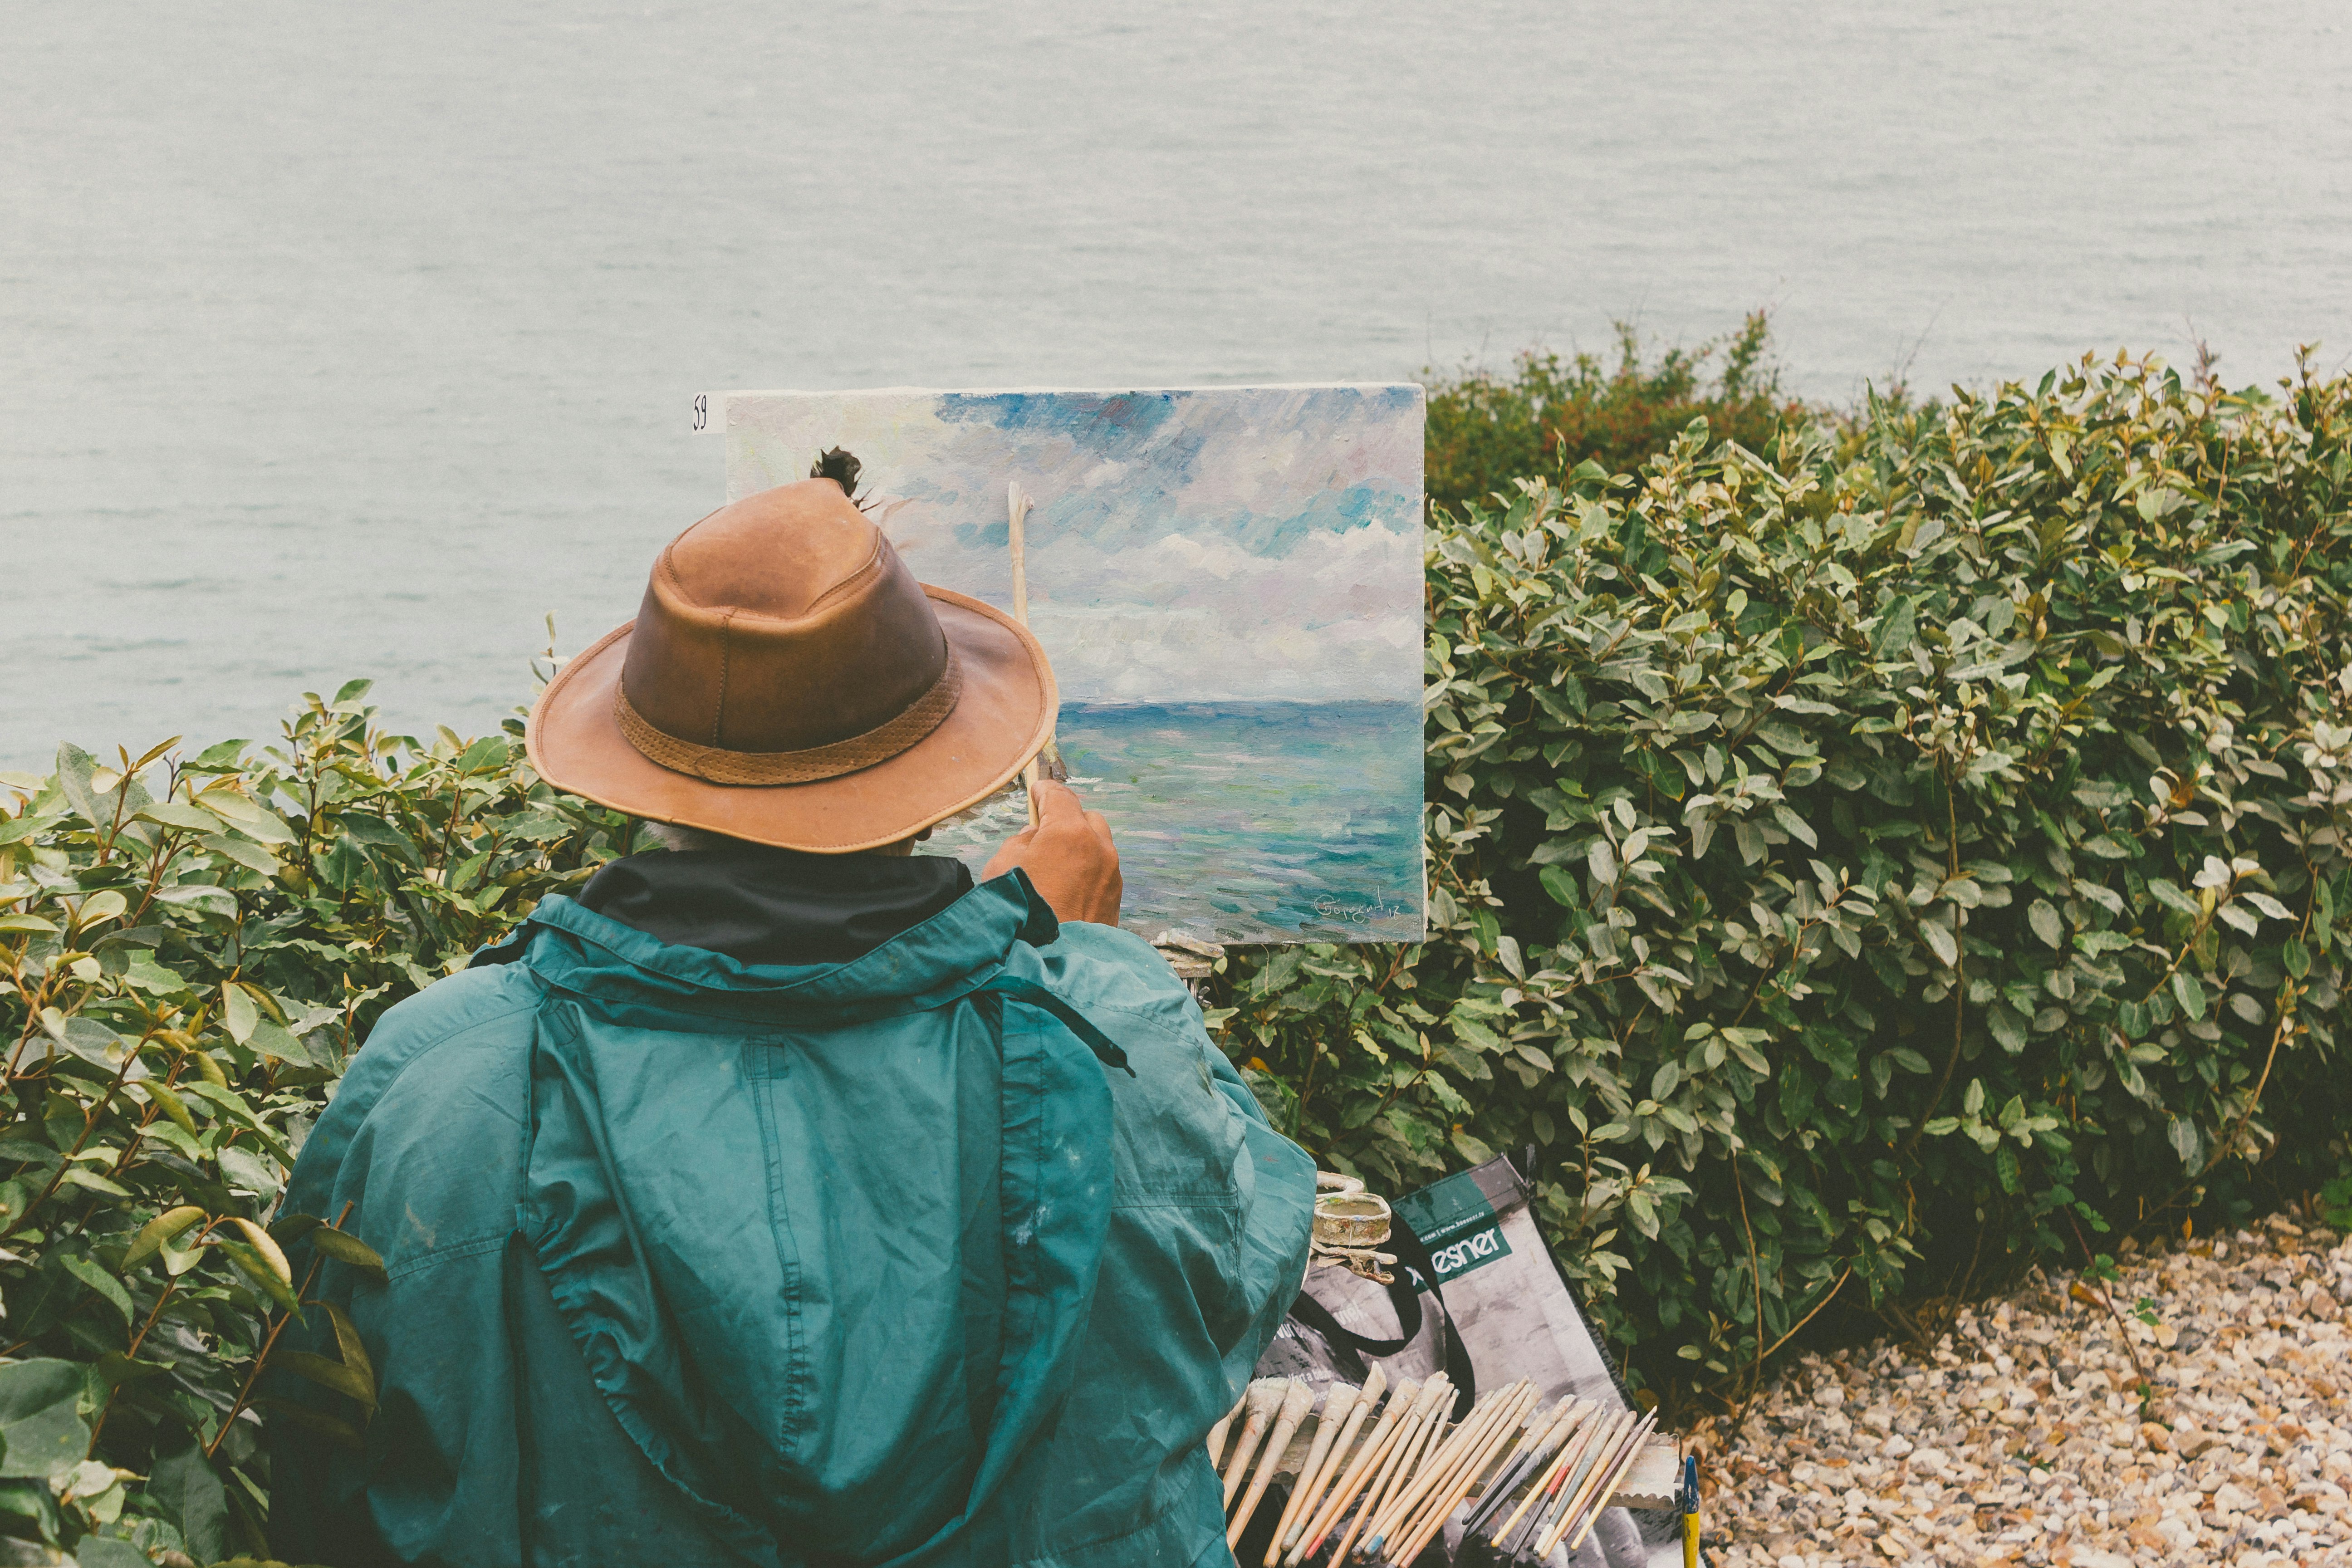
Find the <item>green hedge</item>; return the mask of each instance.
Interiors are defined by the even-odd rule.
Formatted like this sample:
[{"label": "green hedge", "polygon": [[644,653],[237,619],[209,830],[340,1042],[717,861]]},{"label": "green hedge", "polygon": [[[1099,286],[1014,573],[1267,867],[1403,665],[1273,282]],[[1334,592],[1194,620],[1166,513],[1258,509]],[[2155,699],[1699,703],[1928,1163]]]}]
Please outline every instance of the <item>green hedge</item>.
[{"label": "green hedge", "polygon": [[[1790,429],[1768,459],[1694,428],[1633,479],[1590,466],[1440,524],[1429,566],[1433,940],[1424,947],[1235,953],[1215,1017],[1261,1098],[1318,1156],[1397,1191],[1467,1163],[1534,1144],[1543,1223],[1650,1381],[1726,1384],[1819,1303],[1943,1290],[1972,1253],[1989,1273],[2075,1248],[2083,1227],[2277,1197],[2338,1170],[2349,1095],[2333,1030],[2351,883],[2340,840],[2352,767],[2352,477],[2346,382],[2301,381],[2282,400],[2195,394],[2150,366],[2120,363],[1927,413],[1879,407],[1838,431]],[[357,683],[300,710],[279,744],[98,761],[68,746],[50,778],[0,775],[0,1017],[9,1051],[0,1136],[0,1528],[18,1557],[110,1565],[259,1552],[268,1487],[250,1386],[320,1251],[353,1256],[337,1215],[271,1217],[289,1157],[374,1017],[627,844],[625,823],[539,784],[509,740],[385,736]],[[359,1346],[281,1366],[347,1394],[349,1423],[317,1425],[319,1441],[352,1443],[375,1385]]]},{"label": "green hedge", "polygon": [[1840,431],[1790,431],[1767,458],[1692,429],[1632,479],[1589,466],[1437,529],[1427,578],[1432,942],[1419,950],[1315,948],[1238,958],[1227,967],[1227,1039],[1279,1123],[1323,1157],[1393,1190],[1530,1144],[1554,1249],[1652,1383],[1726,1389],[1835,1291],[1844,1310],[1958,1289],[2091,1248],[2077,1233],[2296,1194],[2341,1168],[2352,1090],[2335,1031],[2351,881],[2341,837],[2352,793],[2352,469],[2346,381],[2301,378],[2280,397],[2198,392],[2150,362],[2082,368],[1924,412],[1877,405]]},{"label": "green hedge", "polygon": [[1557,473],[1588,460],[1612,473],[1630,471],[1671,444],[1695,417],[1706,417],[1716,437],[1761,449],[1787,424],[1809,424],[1822,416],[1781,393],[1765,312],[1758,311],[1727,339],[1690,349],[1670,347],[1646,361],[1635,329],[1617,323],[1617,363],[1609,369],[1593,354],[1533,350],[1518,354],[1508,375],[1473,366],[1449,377],[1428,375],[1425,484],[1432,503],[1446,510],[1486,498],[1520,477]]},{"label": "green hedge", "polygon": [[[8,1053],[0,1118],[0,1562],[79,1561],[94,1568],[261,1553],[268,1485],[252,1382],[323,1250],[365,1262],[365,1247],[309,1216],[270,1216],[292,1155],[351,1052],[383,1009],[455,968],[544,893],[571,885],[619,848],[617,819],[537,784],[506,736],[420,742],[379,732],[357,681],[329,702],[312,696],[278,744],[255,755],[231,741],[184,762],[167,745],[109,766],[69,746],[48,779],[0,774],[0,1019]],[[354,1423],[373,1402],[373,1376],[355,1342],[340,1360],[279,1356],[279,1363],[347,1393]],[[287,1407],[327,1442],[356,1443],[353,1426]]]}]

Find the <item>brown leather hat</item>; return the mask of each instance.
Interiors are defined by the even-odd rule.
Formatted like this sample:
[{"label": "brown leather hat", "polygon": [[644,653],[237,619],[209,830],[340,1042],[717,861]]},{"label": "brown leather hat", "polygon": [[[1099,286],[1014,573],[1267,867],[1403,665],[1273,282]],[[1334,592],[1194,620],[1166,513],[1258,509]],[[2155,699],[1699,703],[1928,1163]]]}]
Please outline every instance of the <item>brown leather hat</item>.
[{"label": "brown leather hat", "polygon": [[891,544],[831,479],[810,479],[768,490],[722,508],[677,536],[656,560],[638,616],[572,659],[547,688],[529,718],[526,742],[533,766],[554,786],[634,815],[774,846],[838,854],[890,845],[980,802],[1006,784],[1046,742],[1058,700],[1045,654],[1027,629],[986,604],[916,581]]}]

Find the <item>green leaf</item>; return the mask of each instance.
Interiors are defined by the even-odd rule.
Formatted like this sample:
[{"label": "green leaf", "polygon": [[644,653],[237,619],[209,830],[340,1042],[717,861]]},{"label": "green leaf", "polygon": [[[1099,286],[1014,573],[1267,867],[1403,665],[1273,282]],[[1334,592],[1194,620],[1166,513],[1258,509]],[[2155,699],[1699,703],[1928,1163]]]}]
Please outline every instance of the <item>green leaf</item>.
[{"label": "green leaf", "polygon": [[2298,981],[2304,980],[2309,974],[2311,964],[2309,951],[2303,942],[2295,938],[2288,938],[2282,943],[2281,963],[2287,973]]},{"label": "green leaf", "polygon": [[2054,949],[2062,946],[2064,936],[2064,927],[2057,910],[2048,900],[2036,899],[2028,910],[2029,921],[2035,934],[2045,945]]},{"label": "green leaf", "polygon": [[205,835],[196,842],[205,850],[267,876],[275,876],[281,868],[280,861],[267,847],[245,838],[216,832]]},{"label": "green leaf", "polygon": [[79,1165],[70,1165],[63,1173],[62,1181],[88,1190],[120,1198],[130,1198],[131,1194],[129,1190],[114,1181]]},{"label": "green leaf", "polygon": [[223,1252],[244,1273],[264,1290],[277,1305],[289,1311],[299,1310],[299,1304],[291,1289],[257,1248],[247,1243],[226,1240],[216,1233],[209,1245]]},{"label": "green leaf", "polygon": [[1887,606],[1873,637],[1873,655],[1878,661],[1886,662],[1899,658],[1908,650],[1916,637],[1917,602],[1911,597],[1899,597]]},{"label": "green leaf", "polygon": [[112,1306],[122,1320],[126,1329],[130,1326],[133,1313],[131,1298],[121,1283],[95,1261],[84,1257],[68,1255],[62,1259],[63,1268],[88,1285],[103,1300]]},{"label": "green leaf", "polygon": [[218,826],[217,818],[193,806],[174,802],[152,802],[139,809],[136,815],[139,818],[168,827],[204,833],[213,832]]},{"label": "green leaf", "polygon": [[64,819],[65,814],[37,815],[29,812],[20,816],[0,820],[0,847],[37,837]]},{"label": "green leaf", "polygon": [[2202,1020],[2206,1007],[2206,999],[2201,984],[2183,968],[2174,972],[2171,977],[2170,988],[2185,1016],[2191,1021]]},{"label": "green leaf", "polygon": [[340,1229],[322,1226],[308,1234],[310,1243],[325,1255],[355,1268],[380,1285],[389,1282],[385,1268],[379,1255],[357,1237]]},{"label": "green leaf", "polygon": [[0,1366],[0,1477],[24,1477],[47,1481],[61,1477],[83,1459],[89,1443],[89,1431],[76,1408],[87,1384],[83,1367],[63,1360],[34,1359]]},{"label": "green leaf", "polygon": [[339,891],[347,891],[361,885],[367,878],[369,864],[366,855],[355,839],[343,837],[337,838],[327,853],[317,858],[315,863],[320,880],[327,886]]},{"label": "green leaf", "polygon": [[79,1016],[64,1020],[48,1033],[71,1055],[103,1069],[110,1076],[121,1068],[131,1043],[92,1018]]},{"label": "green leaf", "polygon": [[1577,908],[1582,903],[1582,894],[1573,873],[1564,867],[1558,865],[1546,865],[1539,872],[1539,881],[1544,890],[1556,902],[1568,908]]},{"label": "green leaf", "polygon": [[250,838],[270,844],[293,844],[299,837],[278,816],[243,795],[223,787],[205,790],[194,797],[194,803],[220,819],[224,824]]},{"label": "green leaf", "polygon": [[1940,963],[1948,967],[1957,966],[1959,955],[1958,942],[1951,929],[1935,919],[1923,919],[1918,921],[1919,933]]},{"label": "green leaf", "polygon": [[112,818],[111,805],[101,801],[93,785],[93,777],[98,766],[95,758],[79,748],[68,743],[58,746],[56,780],[69,806],[87,823],[102,829]]},{"label": "green leaf", "polygon": [[285,1178],[262,1158],[233,1143],[218,1149],[216,1159],[223,1175],[233,1186],[256,1194],[267,1200],[273,1199],[283,1187]]},{"label": "green leaf", "polygon": [[331,1061],[321,1061],[314,1058],[310,1048],[303,1040],[284,1027],[265,1017],[257,1020],[244,1043],[258,1055],[304,1065],[332,1066]]},{"label": "green leaf", "polygon": [[373,1380],[343,1363],[310,1352],[280,1350],[270,1358],[270,1364],[352,1398],[372,1410],[376,1403]]},{"label": "green leaf", "polygon": [[179,1129],[192,1137],[196,1135],[197,1130],[184,1100],[173,1089],[158,1080],[151,1079],[141,1082],[139,1088]]},{"label": "green leaf", "polygon": [[[316,1435],[351,1452],[364,1452],[365,1442],[362,1432],[349,1423],[291,1400],[266,1396],[256,1402],[268,1409],[271,1422],[282,1422]],[[234,1568],[231,1563],[220,1563],[215,1568]]]},{"label": "green leaf", "polygon": [[215,1563],[226,1550],[228,1520],[226,1492],[218,1476],[198,1445],[190,1440],[160,1454],[153,1463],[146,1492],[166,1519],[176,1525],[186,1542],[188,1553],[200,1563]]},{"label": "green leaf", "polygon": [[223,984],[221,1018],[232,1039],[242,1046],[248,1039],[260,1015],[257,1005],[250,993],[242,985],[233,982]]},{"label": "green leaf", "polygon": [[[324,1306],[337,1341],[339,1352],[344,1363],[373,1388],[375,1378],[371,1360],[358,1331],[343,1307],[329,1301]],[[372,1394],[367,1403],[373,1405]]]},{"label": "green leaf", "polygon": [[205,1218],[205,1210],[194,1205],[181,1205],[163,1211],[142,1227],[125,1255],[123,1266],[127,1268],[142,1260]]},{"label": "green leaf", "polygon": [[180,883],[160,889],[156,896],[159,903],[208,913],[234,917],[238,911],[238,903],[235,893],[219,887],[198,883]]},{"label": "green leaf", "polygon": [[114,1537],[91,1536],[84,1538],[77,1547],[74,1561],[78,1568],[152,1568],[152,1560],[131,1541]]},{"label": "green leaf", "polygon": [[183,1081],[178,1089],[185,1097],[199,1100],[218,1109],[240,1125],[258,1131],[261,1125],[244,1099],[234,1090],[205,1079]]}]

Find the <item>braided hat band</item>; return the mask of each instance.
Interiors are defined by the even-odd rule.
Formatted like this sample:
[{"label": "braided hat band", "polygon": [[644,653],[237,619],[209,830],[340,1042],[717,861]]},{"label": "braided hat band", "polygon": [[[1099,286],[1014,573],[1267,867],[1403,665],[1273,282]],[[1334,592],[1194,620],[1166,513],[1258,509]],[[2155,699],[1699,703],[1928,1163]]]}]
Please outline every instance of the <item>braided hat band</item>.
[{"label": "braided hat band", "polygon": [[950,644],[943,669],[935,682],[910,706],[893,718],[859,735],[816,747],[768,752],[740,752],[684,741],[655,727],[630,702],[624,685],[615,683],[614,716],[625,739],[643,756],[665,768],[725,785],[767,785],[814,783],[857,772],[903,753],[937,729],[955,708],[964,682],[961,666]]}]

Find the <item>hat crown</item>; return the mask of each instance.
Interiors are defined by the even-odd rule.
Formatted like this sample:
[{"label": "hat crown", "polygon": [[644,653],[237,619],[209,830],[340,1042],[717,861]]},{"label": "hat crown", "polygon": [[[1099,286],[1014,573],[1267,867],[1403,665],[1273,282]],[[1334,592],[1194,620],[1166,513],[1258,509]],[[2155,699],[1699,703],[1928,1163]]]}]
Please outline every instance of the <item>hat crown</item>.
[{"label": "hat crown", "polygon": [[[664,766],[681,767],[678,747],[760,756],[839,748],[882,731],[914,730],[910,734],[877,737],[867,752],[896,739],[911,745],[953,704],[951,660],[946,637],[929,599],[880,530],[829,479],[803,480],[742,499],[708,516],[671,542],[657,558],[634,628],[622,677],[622,694],[645,728],[631,742]],[[796,765],[802,776],[831,776],[850,755],[785,767],[765,778],[756,763],[748,775],[721,782],[789,782]],[[733,765],[693,756],[682,767],[718,779]],[[864,756],[864,766],[892,752]]]}]

